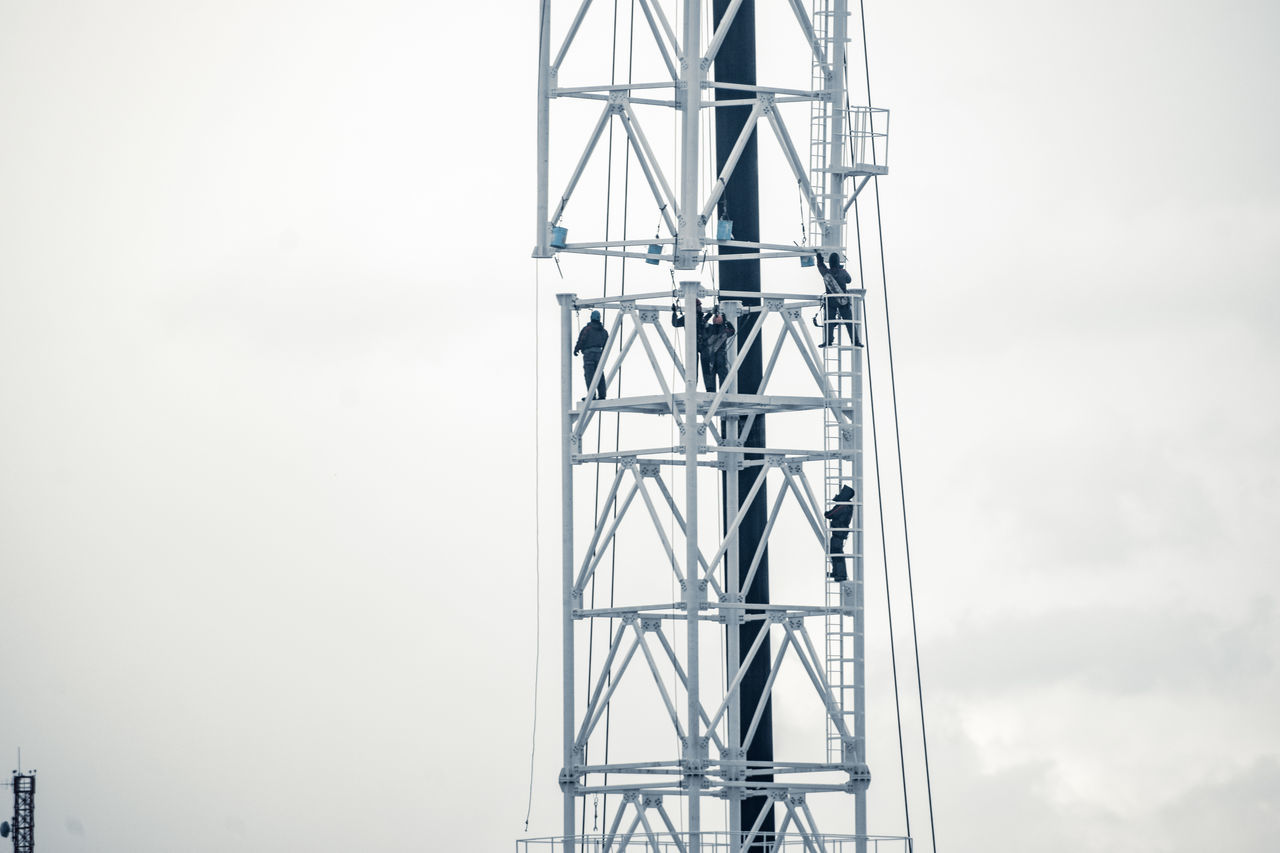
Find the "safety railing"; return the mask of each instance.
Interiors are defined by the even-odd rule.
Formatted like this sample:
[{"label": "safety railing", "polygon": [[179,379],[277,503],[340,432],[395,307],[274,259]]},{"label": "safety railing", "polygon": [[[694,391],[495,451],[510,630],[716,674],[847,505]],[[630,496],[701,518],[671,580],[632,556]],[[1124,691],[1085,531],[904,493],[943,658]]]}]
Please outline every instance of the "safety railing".
[{"label": "safety railing", "polygon": [[[743,846],[743,840],[734,833],[720,832],[702,832],[699,849],[703,853],[787,853],[794,851],[828,853],[912,853],[910,837],[801,834],[788,833],[780,837],[759,832]],[[517,853],[558,853],[569,850],[579,853],[618,853],[647,851],[651,853],[685,853],[689,850],[690,836],[686,833],[674,834],[667,832],[647,833],[641,830],[626,838],[622,836],[586,835],[567,837],[548,837],[517,840]]]},{"label": "safety railing", "polygon": [[854,169],[857,173],[878,175],[887,174],[889,119],[889,109],[858,106],[849,108],[848,114],[850,159]]}]

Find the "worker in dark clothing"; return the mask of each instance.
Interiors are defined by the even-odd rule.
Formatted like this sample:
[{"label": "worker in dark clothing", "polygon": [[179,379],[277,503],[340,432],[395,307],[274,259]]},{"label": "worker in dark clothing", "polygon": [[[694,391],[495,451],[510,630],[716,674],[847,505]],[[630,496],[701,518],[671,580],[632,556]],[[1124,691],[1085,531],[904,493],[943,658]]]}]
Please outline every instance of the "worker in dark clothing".
[{"label": "worker in dark clothing", "polygon": [[[736,333],[733,325],[726,319],[717,306],[710,311],[703,313],[701,300],[697,300],[698,320],[698,333],[697,348],[705,389],[709,392],[716,392],[717,382],[722,385],[727,377],[729,367],[728,362],[728,341]],[[682,328],[685,324],[685,317],[674,304],[672,310],[672,326]]]},{"label": "worker in dark clothing", "polygon": [[832,252],[829,257],[829,263],[824,261],[820,251],[815,251],[818,269],[823,278],[825,291],[824,304],[824,340],[820,347],[829,346],[843,319],[852,345],[861,346],[861,342],[857,339],[852,322],[852,300],[847,294],[847,288],[851,281],[851,276],[841,263],[838,253]]},{"label": "worker in dark clothing", "polygon": [[[671,325],[676,328],[685,327],[686,323],[685,315],[678,304],[673,303],[672,310]],[[696,299],[696,310],[698,317],[695,328],[701,331],[705,326],[711,312],[703,312],[701,299]],[[700,363],[703,363],[702,354],[704,341],[700,335],[696,345]],[[705,385],[706,377],[705,366],[703,372]]]},{"label": "worker in dark clothing", "polygon": [[729,368],[728,359],[728,343],[735,333],[734,327],[717,307],[710,316],[709,320],[700,331],[699,347],[701,355],[701,363],[705,389],[709,392],[715,392],[726,380]]},{"label": "worker in dark clothing", "polygon": [[[593,310],[590,315],[590,322],[581,329],[573,353],[583,355],[584,380],[588,389],[588,396],[591,396],[590,385],[598,366],[609,336],[601,321],[601,316],[599,310]],[[606,379],[602,369],[594,397],[598,399],[604,399],[606,395]]]},{"label": "worker in dark clothing", "polygon": [[[673,327],[680,328],[686,326],[685,317],[679,305],[673,302],[671,324]],[[698,314],[698,322],[700,328],[703,324],[707,315],[703,312],[701,299],[696,299],[696,310]]]},{"label": "worker in dark clothing", "polygon": [[855,494],[853,487],[844,485],[833,499],[833,507],[823,515],[829,520],[830,539],[829,550],[831,557],[831,570],[829,577],[833,580],[839,582],[847,580],[846,565],[844,554],[844,543],[851,530],[854,507],[851,501]]}]

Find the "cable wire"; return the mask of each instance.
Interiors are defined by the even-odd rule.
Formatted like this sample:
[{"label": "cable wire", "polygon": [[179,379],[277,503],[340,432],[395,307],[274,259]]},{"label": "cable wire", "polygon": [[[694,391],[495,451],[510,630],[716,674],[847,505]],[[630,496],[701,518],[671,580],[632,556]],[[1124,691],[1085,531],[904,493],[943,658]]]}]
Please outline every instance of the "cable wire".
[{"label": "cable wire", "polygon": [[534,511],[535,530],[534,534],[535,566],[535,657],[532,724],[527,805],[523,831],[528,831],[532,805],[537,731],[540,666],[541,615],[540,546],[540,381],[540,269],[535,259],[534,318],[534,399]]},{"label": "cable wire", "polygon": [[[867,362],[867,380],[873,448],[873,457],[876,486],[877,509],[880,532],[890,653],[892,670],[895,713],[896,717],[906,836],[911,837],[911,829],[901,710],[892,602],[883,499],[883,495],[874,392],[873,370],[870,339],[868,334],[863,344]],[[859,248],[859,269],[862,276],[860,216],[855,202],[855,225]]]},{"label": "cable wire", "polygon": [[[629,145],[624,148],[623,211],[623,241],[628,239],[629,179],[632,150]],[[629,23],[628,69],[628,84],[632,83],[634,62],[635,0],[631,0]],[[617,535],[616,531],[610,553],[610,585],[609,604],[611,611],[615,605],[617,554]],[[611,703],[605,708],[604,763],[609,764],[611,724]],[[620,292],[625,295],[626,289],[627,257],[621,259]],[[621,411],[615,414],[615,435],[614,450],[620,449],[620,433]],[[621,397],[624,369],[620,362],[616,384],[617,396]],[[602,799],[602,812],[608,819],[607,792]],[[614,626],[614,617],[609,618],[609,635],[611,639]],[[617,502],[613,506],[613,519],[617,519]],[[606,772],[603,776],[603,784],[607,785],[609,776]],[[615,478],[621,464],[615,463]],[[608,686],[612,686],[611,674],[608,679]]]},{"label": "cable wire", "polygon": [[[932,794],[918,637],[910,552],[908,520],[905,493],[905,480],[902,461],[901,442],[888,295],[886,267],[878,177],[873,175],[885,321],[887,351],[891,384],[892,412],[904,538],[905,562],[908,585],[912,632],[913,652],[916,672],[926,784],[932,851],[937,852],[935,821]],[[864,0],[859,0],[868,109],[872,105]],[[874,129],[869,117],[868,128],[874,133]],[[871,139],[874,160],[874,134]]]},{"label": "cable wire", "polygon": [[[607,163],[606,167],[604,225],[605,241],[609,240],[611,226],[614,155],[614,123],[610,120],[606,157]],[[585,695],[590,695],[594,654],[594,636],[595,618],[588,621],[588,652],[586,669],[584,674],[586,691]],[[614,0],[612,24],[610,85],[616,84],[618,7],[618,0]],[[593,524],[599,516],[599,489],[602,463],[598,460],[594,463]],[[606,254],[602,259],[602,295],[607,297],[609,278],[609,258]],[[596,418],[596,455],[600,455],[603,439],[603,416]],[[597,575],[593,570],[591,580],[590,606],[594,610],[596,599]],[[585,795],[583,795],[584,805],[581,818],[581,835],[586,835],[586,818]],[[616,561],[616,543],[610,542],[611,561]],[[588,763],[590,741],[584,745],[584,764]],[[587,388],[587,397],[594,398],[596,388]],[[611,619],[609,637],[612,643],[612,623]],[[612,507],[616,516],[616,499]],[[606,734],[606,763],[608,747]],[[610,594],[612,607],[612,579]],[[615,462],[615,478],[618,467]],[[625,220],[625,205],[624,201],[624,224]]]},{"label": "cable wire", "polygon": [[[879,243],[884,301],[886,336],[892,399],[892,408],[900,499],[903,522],[905,563],[908,585],[914,661],[916,672],[918,700],[921,722],[922,745],[925,770],[927,798],[931,829],[931,842],[934,853],[937,849],[928,752],[916,613],[914,598],[913,580],[901,445],[900,424],[898,409],[887,286],[884,280],[885,260],[882,229],[880,230]],[[878,178],[873,178],[876,199],[877,219],[880,213]]]}]

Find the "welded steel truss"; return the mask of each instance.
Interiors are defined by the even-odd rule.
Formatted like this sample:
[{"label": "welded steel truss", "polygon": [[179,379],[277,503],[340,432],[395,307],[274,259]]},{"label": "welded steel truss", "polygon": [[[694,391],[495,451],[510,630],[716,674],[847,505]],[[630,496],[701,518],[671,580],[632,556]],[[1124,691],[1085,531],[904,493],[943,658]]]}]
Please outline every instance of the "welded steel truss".
[{"label": "welded steel truss", "polygon": [[[801,313],[825,308],[822,295],[702,291],[694,281],[673,292],[585,299],[561,294],[563,690],[563,836],[521,841],[522,847],[603,853],[641,848],[655,853],[759,850],[854,853],[909,848],[910,841],[866,835],[865,673],[863,640],[862,441],[862,290],[851,291],[854,334],[821,350]],[[542,0],[538,82],[536,258],[572,253],[668,262],[681,271],[718,261],[802,257],[816,249],[844,252],[846,213],[871,177],[886,174],[888,113],[868,106],[849,106],[847,95],[848,0],[758,0],[756,6],[784,6],[808,65],[807,88],[716,82],[715,63],[744,0],[731,0],[705,32],[706,0],[636,0],[643,19],[636,32],[657,50],[647,78],[621,83],[561,81],[565,63],[589,37],[593,0],[575,0],[568,23],[553,32],[551,0]],[[568,236],[565,215],[605,139],[621,139],[648,191],[634,194],[660,224],[654,239],[612,239],[608,233]],[[721,201],[749,143],[771,136],[785,166],[765,180],[800,195],[810,247],[766,234],[752,241],[735,239]],[[805,541],[770,557],[814,571],[849,563],[848,581],[814,584],[813,600],[749,605],[743,592],[758,575],[767,541],[778,530]],[[817,749],[764,762],[746,758],[780,678],[810,704]],[[626,365],[627,396],[576,401],[571,315],[581,309],[603,311],[609,340],[584,388],[616,387]],[[697,297],[714,298],[743,337],[730,336],[727,376],[712,390],[698,388]],[[821,426],[796,446],[748,446],[757,417],[815,414]],[[745,125],[713,174],[701,138],[705,111],[727,107],[745,114]],[[828,794],[852,794],[855,835],[822,833],[808,799]],[[595,466],[603,491],[584,530],[575,530],[575,470]],[[565,171],[551,172],[551,102],[561,116],[580,109],[563,144]],[[743,554],[740,533],[749,507],[763,496],[765,521],[760,545]],[[585,796],[613,797],[598,836],[577,824]],[[624,528],[629,572],[651,582],[617,596],[613,573]],[[761,343],[762,377],[752,393],[739,393],[738,380],[749,347]],[[742,801],[767,796],[779,825],[742,825]],[[853,485],[852,521],[836,528],[827,517],[839,484]],[[719,492],[722,472],[724,507],[716,525],[699,524],[699,492]],[[615,745],[635,734],[645,746],[633,757],[596,748],[612,719]],[[723,636],[727,673],[704,673],[703,646]],[[605,417],[619,424],[617,447],[590,449],[588,439]],[[743,700],[744,671],[754,662],[767,672],[762,698]],[[689,322],[682,340],[664,326],[664,309],[678,296]],[[648,701],[644,732],[626,731],[614,712]],[[701,812],[708,797],[726,803],[729,833],[717,831]],[[673,116],[678,129],[669,149],[653,123]],[[760,476],[739,500],[739,477],[751,469]],[[611,601],[598,607],[595,592],[607,573]],[[592,637],[591,654],[580,654],[582,634]]]},{"label": "welded steel truss", "polygon": [[[671,292],[591,299],[561,294],[562,362],[564,679],[563,850],[587,849],[575,826],[580,798],[597,794],[619,796],[609,829],[598,839],[599,850],[625,850],[630,843],[652,849],[702,849],[701,799],[722,798],[736,814],[744,797],[766,796],[780,808],[781,823],[768,840],[783,850],[792,836],[814,850],[827,849],[805,797],[830,791],[855,795],[862,839],[868,782],[863,711],[861,484],[856,483],[859,522],[853,525],[850,581],[826,583],[835,595],[816,593],[814,602],[747,604],[741,590],[751,584],[779,515],[789,507],[812,534],[809,556],[788,552],[784,561],[813,570],[823,565],[832,529],[823,514],[829,499],[813,481],[833,458],[852,461],[860,455],[861,390],[844,397],[834,381],[801,314],[820,305],[819,296],[705,291],[692,281],[680,288],[686,318],[697,318],[697,298],[715,299],[729,322],[749,328],[740,348],[730,335],[727,375],[714,392],[697,387],[697,323],[690,322],[679,350],[662,323]],[[794,669],[808,685],[820,760],[780,758],[765,763],[745,759],[780,674]],[[620,690],[648,692],[667,725],[671,752],[639,761],[595,760],[590,746]],[[680,599],[649,598],[588,607],[585,597],[621,527],[628,522],[651,538],[644,573],[680,590]],[[635,396],[574,401],[573,310],[603,309],[608,320],[609,339],[586,388],[596,388],[602,377],[614,382],[625,363],[630,387],[642,386]],[[749,446],[744,440],[754,417],[820,411],[840,432],[836,446],[790,447]],[[590,426],[606,412],[637,420],[671,419],[680,442],[587,452],[584,439]],[[575,532],[574,469],[609,462],[614,468],[587,531]],[[723,680],[702,673],[700,632],[734,626],[760,626],[742,650],[736,630],[726,632],[728,659],[744,661]],[[770,482],[765,531],[740,586],[739,573],[739,528],[765,483]],[[832,616],[858,640],[847,684],[833,685],[825,645]],[[723,527],[699,528],[699,470],[726,473]],[[738,375],[747,348],[759,336],[766,356],[757,394],[738,394]],[[757,702],[740,701],[746,669],[762,655],[767,637],[770,649],[764,693]],[[586,670],[574,647],[582,629],[594,622],[594,635],[606,637],[603,653]],[[762,843],[760,822],[730,838],[726,850],[741,851]],[[662,798],[681,797],[687,832],[678,834]],[[737,475],[753,466],[765,472],[739,501]],[[862,291],[851,291],[859,333],[843,348],[853,350],[862,330]],[[836,754],[822,751],[822,719],[840,744]],[[579,681],[590,684],[584,696],[575,695]],[[628,737],[614,726],[613,741]]]},{"label": "welded steel truss", "polygon": [[[558,251],[674,262],[675,269],[694,269],[714,247],[735,247],[738,251],[713,257],[718,260],[800,257],[811,250],[782,240],[743,241],[717,226],[714,239],[706,236],[706,226],[716,218],[717,206],[746,146],[762,123],[768,126],[787,166],[787,175],[774,178],[796,184],[815,230],[814,241],[829,251],[842,247],[846,210],[870,176],[887,174],[888,112],[868,106],[847,107],[845,72],[848,9],[846,0],[818,0],[812,13],[797,0],[760,0],[788,6],[797,25],[794,36],[807,44],[813,71],[810,89],[717,82],[711,77],[715,61],[743,0],[730,3],[717,27],[704,38],[701,24],[702,0],[684,1],[681,33],[678,37],[665,8],[679,9],[674,0],[638,0],[664,69],[661,79],[619,83],[560,86],[560,73],[594,1],[581,0],[557,50],[552,53],[551,0],[542,0],[538,99],[538,191],[535,257],[548,258]],[[598,145],[611,129],[619,128],[641,171],[666,236],[648,240],[590,240],[571,242],[556,229]],[[604,102],[584,141],[569,148],[580,151],[553,208],[550,187],[550,103],[555,99]],[[750,106],[746,124],[707,193],[700,192],[700,117],[704,110]],[[671,108],[679,115],[679,142],[672,161],[664,164],[656,154],[635,106]],[[821,105],[821,169],[813,170],[813,128],[808,128],[809,157],[804,157],[778,106],[789,103]],[[742,97],[724,97],[724,93],[737,91]],[[672,176],[681,176],[673,191]]]}]

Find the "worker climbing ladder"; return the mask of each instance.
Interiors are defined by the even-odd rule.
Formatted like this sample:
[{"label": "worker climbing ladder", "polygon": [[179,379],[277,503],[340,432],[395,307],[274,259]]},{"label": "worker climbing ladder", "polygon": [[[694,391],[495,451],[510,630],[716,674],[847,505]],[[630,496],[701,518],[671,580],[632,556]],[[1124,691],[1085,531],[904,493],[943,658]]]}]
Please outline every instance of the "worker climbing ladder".
[{"label": "worker climbing ladder", "polygon": [[[850,294],[854,319],[853,336],[844,327],[834,328],[834,320],[826,320],[832,342],[824,348],[824,370],[831,395],[824,410],[824,490],[828,511],[847,505],[852,511],[847,525],[828,519],[828,544],[834,536],[845,541],[837,551],[829,545],[825,558],[827,580],[824,600],[827,608],[825,658],[826,676],[838,708],[827,721],[827,760],[840,760],[845,745],[833,718],[837,715],[845,721],[845,729],[855,733],[856,748],[861,750],[864,737],[863,721],[857,718],[857,692],[863,688],[863,613],[862,406],[863,359],[862,290]],[[847,485],[854,493],[848,501],[834,500]],[[837,580],[842,573],[848,580]]]}]

